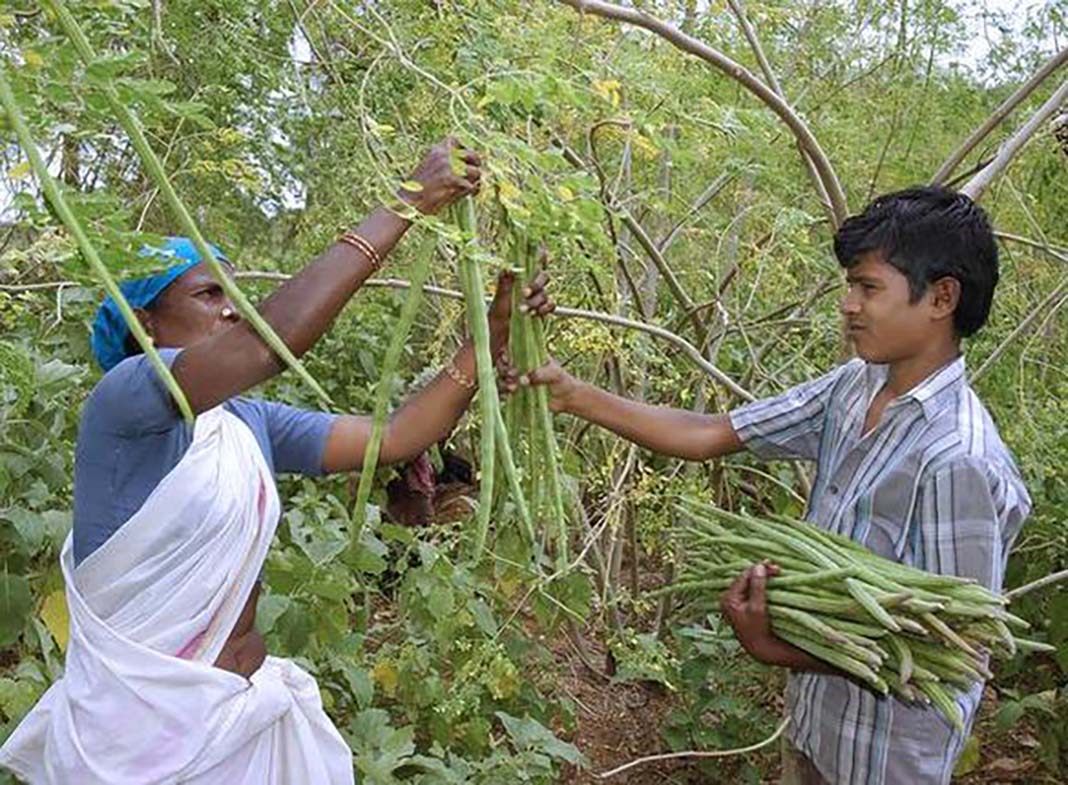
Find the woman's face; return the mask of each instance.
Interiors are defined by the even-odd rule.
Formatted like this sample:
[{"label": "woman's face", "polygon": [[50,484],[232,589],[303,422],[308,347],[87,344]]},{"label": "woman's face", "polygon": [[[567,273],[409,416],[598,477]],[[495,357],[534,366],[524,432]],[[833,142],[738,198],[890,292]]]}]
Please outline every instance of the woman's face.
[{"label": "woman's face", "polygon": [[167,287],[150,308],[139,313],[146,330],[159,348],[189,346],[227,328],[241,320],[229,298],[211,274],[206,265],[202,263],[188,270]]}]

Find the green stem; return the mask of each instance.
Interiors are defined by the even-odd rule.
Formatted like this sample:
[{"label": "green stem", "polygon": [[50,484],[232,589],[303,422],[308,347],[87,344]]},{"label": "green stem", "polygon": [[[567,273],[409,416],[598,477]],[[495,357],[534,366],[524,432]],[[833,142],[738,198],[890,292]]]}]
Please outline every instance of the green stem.
[{"label": "green stem", "polygon": [[477,237],[477,220],[472,197],[466,197],[455,207],[456,221],[465,236],[466,246],[461,252],[458,260],[460,281],[465,300],[468,326],[475,348],[481,419],[479,482],[480,486],[479,507],[476,520],[475,561],[479,561],[485,548],[492,508],[495,473],[496,445],[496,410],[499,405],[490,343],[487,308],[483,296],[483,289],[478,257],[472,250]]},{"label": "green stem", "polygon": [[391,395],[392,381],[396,374],[399,363],[423,296],[423,286],[429,277],[436,236],[431,235],[419,248],[411,274],[412,284],[402,306],[399,322],[388,345],[379,379],[376,386],[371,437],[365,448],[351,526],[350,547],[354,549],[359,543],[366,520],[367,508],[378,463]]},{"label": "green stem", "polygon": [[116,303],[133,336],[164,383],[186,421],[192,423],[194,419],[194,414],[181,388],[155,348],[119,287],[104,265],[64,197],[41,156],[30,131],[20,113],[17,101],[2,66],[0,68],[0,98],[21,145],[27,154],[33,169],[51,205],[74,238],[80,250],[90,267],[103,283],[106,290]]},{"label": "green stem", "polygon": [[[295,371],[328,405],[332,402],[326,392],[304,367],[237,286],[215,258],[187,209],[172,186],[161,162],[152,149],[135,115],[122,103],[114,86],[109,82],[104,85],[104,94],[117,119],[127,133],[147,172],[155,182],[185,233],[189,236],[201,257],[223,290],[231,300],[242,317],[251,324],[265,342],[283,362]],[[88,67],[97,59],[86,36],[62,0],[50,0],[51,5],[84,64]]]}]

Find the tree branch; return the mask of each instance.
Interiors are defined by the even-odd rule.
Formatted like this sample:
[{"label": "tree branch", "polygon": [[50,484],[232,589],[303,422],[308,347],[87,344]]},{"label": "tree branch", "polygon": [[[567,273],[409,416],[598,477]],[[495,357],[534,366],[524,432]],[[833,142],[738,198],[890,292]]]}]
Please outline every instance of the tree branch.
[{"label": "tree branch", "polygon": [[1068,61],[1068,48],[1065,48],[1046,61],[1027,82],[1022,85],[1003,102],[985,122],[972,132],[939,168],[932,180],[933,184],[944,184],[953,172],[970,152],[1022,102],[1033,93],[1042,82],[1055,70]]},{"label": "tree branch", "polygon": [[[705,374],[729,389],[742,400],[753,401],[755,396],[714,365],[706,360],[695,346],[679,335],[657,326],[606,313],[575,308],[557,307],[553,313],[557,317],[589,320],[640,331],[669,342],[684,352]],[[284,273],[245,271],[235,273],[235,278],[282,281],[290,277]],[[372,279],[365,280],[363,286],[407,289],[411,285],[409,281],[401,279]],[[427,285],[423,287],[425,293],[452,299],[464,299],[461,292],[434,286]]]},{"label": "tree branch", "polygon": [[1066,80],[1014,135],[1002,145],[993,161],[967,182],[959,191],[977,201],[994,179],[1004,171],[1012,160],[1034,135],[1038,130],[1068,98],[1068,80]]},{"label": "tree branch", "polygon": [[758,750],[775,742],[785,730],[790,721],[788,716],[780,724],[774,733],[765,740],[749,746],[737,749],[705,752],[701,751],[691,751],[654,755],[640,758],[606,772],[596,775],[601,779],[607,779],[637,766],[653,762],[683,758],[714,758],[745,754]]},{"label": "tree branch", "polygon": [[[1049,317],[1051,309],[1056,310],[1068,302],[1068,298],[1063,299],[1068,288],[1068,277],[1066,277],[1035,307],[1029,313],[994,350],[971,376],[970,381],[973,383],[987,372],[1017,338],[1028,331],[1033,324],[1041,317]],[[1068,263],[1068,255],[1060,252],[1043,243],[1014,235],[995,233],[997,237],[1014,241],[1042,250],[1049,255],[1062,262]]]},{"label": "tree branch", "polygon": [[686,215],[679,219],[665,236],[657,243],[657,247],[661,254],[665,254],[677,237],[686,223],[701,210],[714,198],[734,179],[735,175],[729,171],[719,175],[691,205]]},{"label": "tree branch", "polygon": [[[594,321],[643,332],[666,341],[680,349],[708,376],[726,387],[742,400],[753,401],[755,396],[714,365],[706,360],[695,346],[682,337],[662,327],[606,313],[575,308],[557,307],[553,313],[559,318],[573,318]],[[66,280],[22,285],[0,285],[0,291],[30,291],[87,285],[77,281]],[[283,281],[291,277],[285,273],[262,271],[240,271],[235,273],[235,279]],[[412,285],[407,280],[391,278],[371,278],[364,281],[363,287],[407,289]],[[422,289],[425,293],[449,299],[463,300],[463,294],[458,291],[425,284]]]},{"label": "tree branch", "polygon": [[1039,589],[1068,580],[1068,570],[1062,570],[1031,582],[1005,593],[1005,598],[1011,601]]},{"label": "tree branch", "polygon": [[1039,249],[1047,252],[1052,256],[1062,262],[1068,263],[1068,248],[1053,245],[1029,238],[1004,232],[994,231],[995,237],[999,240],[1018,243],[1033,248]]},{"label": "tree branch", "polygon": [[[785,100],[785,94],[767,59],[762,46],[745,12],[740,0],[727,0],[738,21],[751,47],[767,83],[777,95]],[[812,158],[798,142],[797,147],[810,178],[817,191],[821,203],[829,219],[832,229],[837,230],[839,222],[818,171]]]},{"label": "tree branch", "polygon": [[[652,261],[665,280],[670,291],[685,312],[692,312],[694,305],[692,299],[688,295],[657,245],[630,212],[618,200],[614,192],[602,181],[602,200],[608,210],[617,215]],[[553,133],[551,142],[559,148],[564,158],[575,167],[588,172],[589,168],[581,157],[558,136]],[[703,342],[704,328],[700,319],[695,319],[694,325],[699,343]],[[639,294],[634,292],[639,301],[639,311],[643,308]]]},{"label": "tree branch", "polygon": [[641,27],[663,38],[676,47],[706,61],[743,85],[781,118],[793,133],[801,147],[811,158],[830,200],[837,225],[848,216],[848,208],[844,192],[832,165],[807,125],[787,102],[743,66],[716,50],[667,23],[642,11],[597,0],[557,0],[582,13],[588,13]]}]

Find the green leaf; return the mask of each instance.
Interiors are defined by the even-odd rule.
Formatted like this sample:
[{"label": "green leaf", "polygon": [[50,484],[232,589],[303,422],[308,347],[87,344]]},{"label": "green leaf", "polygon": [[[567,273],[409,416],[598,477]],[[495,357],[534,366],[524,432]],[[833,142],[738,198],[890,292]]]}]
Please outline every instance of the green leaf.
[{"label": "green leaf", "polygon": [[256,625],[260,632],[265,635],[274,629],[277,621],[291,605],[292,601],[289,596],[278,594],[261,594],[257,602]]},{"label": "green leaf", "polygon": [[981,760],[981,747],[979,738],[972,734],[967,740],[958,758],[954,771],[954,776],[961,777],[973,772],[978,766]]},{"label": "green leaf", "polygon": [[34,680],[23,678],[16,679],[4,677],[0,679],[0,711],[7,720],[18,721],[32,708],[44,690],[44,685]]},{"label": "green leaf", "polygon": [[362,709],[369,708],[374,696],[374,682],[369,671],[347,662],[342,664],[342,672],[358,707]]},{"label": "green leaf", "polygon": [[474,598],[468,601],[468,607],[479,629],[488,636],[495,636],[498,631],[498,624],[490,607],[482,600],[478,598]]},{"label": "green leaf", "polygon": [[384,557],[388,554],[388,547],[380,540],[372,534],[365,530],[359,543],[352,553],[352,566],[357,570],[375,575],[381,574],[389,567]]},{"label": "green leaf", "polygon": [[1026,712],[1026,708],[1021,701],[1007,701],[999,707],[996,717],[996,726],[1000,732],[1008,731],[1016,725]]},{"label": "green leaf", "polygon": [[0,647],[10,645],[18,639],[33,609],[33,600],[28,582],[25,577],[2,573],[0,577]]},{"label": "green leaf", "polygon": [[500,720],[516,748],[522,751],[539,751],[553,758],[577,765],[585,764],[585,759],[581,752],[573,745],[557,738],[553,732],[534,719],[528,716],[520,719],[499,710],[496,715]]},{"label": "green leaf", "polygon": [[455,598],[452,590],[443,586],[439,586],[435,591],[431,592],[427,599],[427,609],[436,619],[441,620],[446,618],[452,615],[455,605]]},{"label": "green leaf", "polygon": [[145,54],[134,51],[130,51],[124,54],[103,56],[96,58],[86,68],[86,81],[92,84],[103,86],[108,84],[122,73],[126,71],[132,71],[145,62]]}]

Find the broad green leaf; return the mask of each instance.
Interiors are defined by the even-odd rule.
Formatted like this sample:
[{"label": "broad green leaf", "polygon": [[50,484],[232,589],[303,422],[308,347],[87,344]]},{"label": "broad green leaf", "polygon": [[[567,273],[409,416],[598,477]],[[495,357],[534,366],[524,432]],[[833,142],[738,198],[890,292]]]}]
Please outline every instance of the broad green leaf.
[{"label": "broad green leaf", "polygon": [[70,624],[69,614],[64,589],[58,589],[47,596],[42,604],[39,615],[58,645],[61,651],[65,652],[69,640]]},{"label": "broad green leaf", "polygon": [[15,642],[21,633],[31,613],[34,605],[28,582],[25,577],[3,573],[0,576],[0,647],[9,645]]}]

